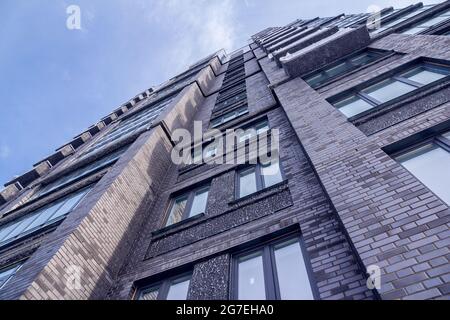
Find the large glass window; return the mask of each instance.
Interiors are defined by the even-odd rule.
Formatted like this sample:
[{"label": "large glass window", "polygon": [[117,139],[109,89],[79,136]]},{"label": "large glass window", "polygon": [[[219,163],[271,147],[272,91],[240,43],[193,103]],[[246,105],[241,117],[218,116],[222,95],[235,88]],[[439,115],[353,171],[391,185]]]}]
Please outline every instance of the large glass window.
[{"label": "large glass window", "polygon": [[173,277],[145,288],[140,291],[138,297],[139,300],[187,300],[191,276],[190,274],[181,276]]},{"label": "large glass window", "polygon": [[422,32],[431,27],[449,19],[450,19],[450,10],[448,10],[443,12],[426,19],[423,21],[408,28],[401,33],[405,34],[417,34]]},{"label": "large glass window", "polygon": [[340,100],[333,103],[336,108],[349,118],[360,114],[408,93],[426,85],[446,77],[450,74],[449,68],[443,66],[430,63],[422,63],[388,78],[381,81],[361,90],[354,92]]},{"label": "large glass window", "polygon": [[20,263],[14,265],[2,268],[0,268],[0,289],[2,289],[6,284],[15,274],[20,268],[23,265]]},{"label": "large glass window", "polygon": [[400,163],[415,176],[425,185],[445,202],[450,205],[450,131],[431,140],[399,154],[394,157]]},{"label": "large glass window", "polygon": [[205,213],[208,198],[209,190],[209,186],[205,186],[186,193],[173,199],[169,212],[169,215],[166,222],[166,226],[168,226],[199,214]]},{"label": "large glass window", "polygon": [[110,153],[104,156],[103,157],[75,170],[68,173],[62,176],[54,181],[49,183],[45,185],[39,190],[36,193],[33,197],[34,198],[48,194],[53,191],[68,185],[81,178],[89,175],[101,169],[111,165],[120,158],[120,157],[126,150],[129,146],[126,146]]},{"label": "large glass window", "polygon": [[221,125],[247,113],[248,113],[248,110],[247,106],[245,106],[229,112],[223,115],[212,120],[210,124],[213,128]]},{"label": "large glass window", "polygon": [[94,151],[99,149],[119,139],[122,139],[130,136],[146,126],[150,125],[153,121],[162,111],[173,99],[173,97],[170,97],[160,102],[153,106],[144,109],[134,114],[123,120],[113,129],[98,140],[92,145],[83,153],[82,158]]},{"label": "large glass window", "polygon": [[431,8],[433,6],[427,5],[429,6],[424,6],[416,9],[406,14],[396,18],[384,24],[382,19],[381,27],[380,28],[372,29],[371,30],[372,33],[376,34],[380,33],[397,25]]},{"label": "large glass window", "polygon": [[263,300],[267,299],[272,300],[312,300],[314,297],[298,236],[290,239],[280,241],[266,245],[248,253],[241,254],[234,257],[234,281],[233,292],[234,298],[241,300]]},{"label": "large glass window", "polygon": [[27,236],[39,230],[58,222],[62,221],[80,202],[90,189],[89,187],[69,195],[50,204],[29,213],[23,217],[4,225],[0,226],[0,246],[6,245],[14,241]]},{"label": "large glass window", "polygon": [[312,87],[315,88],[347,73],[358,68],[368,64],[381,58],[384,54],[380,52],[371,50],[365,50],[364,52],[360,52],[340,60],[332,64],[310,74],[303,79]]},{"label": "large glass window", "polygon": [[265,188],[267,188],[283,181],[283,175],[280,166],[279,161],[274,161],[270,162],[264,163],[259,163],[259,164],[250,168],[246,168],[238,173],[238,193],[237,191],[238,198],[241,198],[256,192]]}]

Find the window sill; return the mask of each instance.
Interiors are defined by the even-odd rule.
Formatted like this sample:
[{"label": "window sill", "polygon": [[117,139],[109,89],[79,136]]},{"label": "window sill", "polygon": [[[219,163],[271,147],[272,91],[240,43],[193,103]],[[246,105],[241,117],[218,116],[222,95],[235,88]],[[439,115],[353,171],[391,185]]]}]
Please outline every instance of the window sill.
[{"label": "window sill", "polygon": [[264,199],[280,192],[280,191],[288,189],[288,181],[287,179],[283,181],[270,187],[264,189],[240,199],[234,200],[227,204],[231,207],[223,212],[217,215],[212,216],[208,216],[203,213],[179,222],[170,226],[162,228],[151,233],[152,237],[152,242],[159,240],[165,237],[185,230],[196,225],[204,223],[209,220],[214,219],[227,214],[238,209],[243,206],[251,204]]},{"label": "window sill", "polygon": [[186,228],[186,227],[190,226],[190,223],[198,220],[204,217],[206,213],[201,213],[196,215],[178,222],[168,226],[159,229],[152,232],[151,233],[153,239],[158,239],[163,237],[170,233],[178,232],[179,231]]},{"label": "window sill", "polygon": [[450,76],[446,77],[405,94],[386,102],[375,107],[362,113],[349,118],[347,120],[351,122],[356,126],[360,125],[372,119],[385,114],[391,111],[399,108],[409,103],[410,103],[446,88],[450,86]]},{"label": "window sill", "polygon": [[237,199],[233,200],[228,203],[228,205],[233,206],[239,206],[243,204],[246,204],[255,202],[270,195],[280,190],[277,189],[287,189],[288,181],[288,179],[286,179],[282,181],[269,187],[265,188],[253,193]]}]

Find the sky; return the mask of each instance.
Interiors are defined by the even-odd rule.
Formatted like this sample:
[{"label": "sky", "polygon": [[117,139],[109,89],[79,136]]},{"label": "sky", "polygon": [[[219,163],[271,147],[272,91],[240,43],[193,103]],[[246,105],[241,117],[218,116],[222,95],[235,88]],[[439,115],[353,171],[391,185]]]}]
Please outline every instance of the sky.
[{"label": "sky", "polygon": [[[178,0],[0,0],[0,135],[0,187],[15,176],[30,170],[33,164],[44,158],[104,116],[139,93],[172,77],[192,63],[217,50],[223,48],[229,52],[246,44],[251,35],[269,26],[282,26],[299,18],[325,17],[345,13],[360,13],[375,5],[381,8],[392,6],[403,7],[419,1],[398,0]],[[70,15],[66,11],[71,4],[80,7],[80,29],[68,29],[66,22]],[[437,0],[424,0],[423,4],[441,2]]]}]

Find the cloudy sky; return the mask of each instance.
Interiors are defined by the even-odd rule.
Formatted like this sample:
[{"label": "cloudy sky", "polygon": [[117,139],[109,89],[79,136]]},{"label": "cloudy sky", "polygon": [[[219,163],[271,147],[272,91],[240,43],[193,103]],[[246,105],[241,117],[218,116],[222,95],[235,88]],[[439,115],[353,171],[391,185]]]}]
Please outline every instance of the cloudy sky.
[{"label": "cloudy sky", "polygon": [[[220,48],[231,50],[245,44],[249,36],[269,26],[282,26],[298,18],[307,18],[336,15],[344,12],[351,13],[365,12],[370,5],[402,7],[419,1],[394,0],[197,0],[0,0],[0,96],[2,104],[0,116],[0,185],[17,175],[31,169],[32,165],[47,155],[118,106],[140,92],[171,77],[191,63]],[[81,7],[81,30],[69,30],[66,26],[67,15],[66,10],[72,3]],[[435,3],[440,1],[429,0],[423,3]]]}]

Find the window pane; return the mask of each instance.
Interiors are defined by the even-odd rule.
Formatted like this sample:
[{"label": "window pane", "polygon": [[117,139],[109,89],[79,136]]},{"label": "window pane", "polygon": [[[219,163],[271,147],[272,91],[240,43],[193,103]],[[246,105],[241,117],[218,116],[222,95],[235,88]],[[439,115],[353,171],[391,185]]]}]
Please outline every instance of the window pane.
[{"label": "window pane", "polygon": [[421,27],[416,27],[409,29],[401,33],[403,34],[407,34],[412,35],[417,34],[425,30],[425,28]]},{"label": "window pane", "polygon": [[254,169],[252,169],[252,170],[241,173],[239,180],[239,196],[242,197],[253,193],[257,191],[256,175]]},{"label": "window pane", "polygon": [[158,292],[158,288],[150,288],[152,289],[148,289],[142,292],[139,298],[139,300],[157,300]]},{"label": "window pane", "polygon": [[9,279],[11,279],[14,275],[20,268],[23,265],[21,264],[16,265],[12,266],[10,266],[1,270],[0,271],[0,289],[7,283]]},{"label": "window pane", "polygon": [[17,227],[18,223],[21,223],[19,222],[14,222],[5,226],[2,226],[0,230],[0,242],[4,240],[13,229]]},{"label": "window pane", "polygon": [[367,93],[381,103],[389,101],[395,98],[412,91],[416,89],[416,87],[392,79],[388,79],[363,90],[363,92]]},{"label": "window pane", "polygon": [[355,96],[352,96],[335,104],[335,107],[339,109],[347,118],[349,118],[368,110],[373,108],[374,106],[363,100]]},{"label": "window pane", "polygon": [[266,299],[264,276],[263,265],[263,261],[261,253],[257,253],[250,256],[244,257],[239,259],[238,266],[238,299],[243,300],[262,300]]},{"label": "window pane", "polygon": [[191,217],[201,213],[204,213],[206,209],[207,200],[209,191],[209,188],[201,191],[197,192],[194,198],[191,209],[189,215],[189,217]]},{"label": "window pane", "polygon": [[374,60],[380,55],[372,52],[366,52],[350,59],[351,63],[357,66],[361,66],[369,63]]},{"label": "window pane", "polygon": [[170,286],[169,291],[167,296],[167,300],[186,300],[187,298],[190,281],[190,279],[189,279],[176,283],[174,283]]},{"label": "window pane", "polygon": [[31,230],[37,227],[44,225],[55,212],[61,204],[62,203],[57,203],[59,204],[49,207],[48,207],[43,210],[39,213],[37,218],[33,221],[31,225],[28,226],[27,231]]},{"label": "window pane", "polygon": [[17,227],[6,237],[2,240],[4,241],[13,239],[18,236],[25,231],[28,226],[32,223],[35,218],[36,220],[36,215],[33,214],[21,220],[20,221],[17,225]]},{"label": "window pane", "polygon": [[266,122],[256,125],[256,133],[259,134],[265,132],[269,130],[269,127],[267,122]]},{"label": "window pane", "polygon": [[51,219],[55,219],[68,213],[73,209],[75,205],[77,205],[79,201],[83,198],[87,191],[82,191],[81,193],[75,194],[69,198],[65,199],[64,203],[57,211],[54,216],[51,217]]},{"label": "window pane", "polygon": [[330,78],[340,74],[342,74],[346,72],[353,67],[350,65],[345,61],[345,62],[339,64],[335,66],[325,70],[326,76]]},{"label": "window pane", "polygon": [[408,153],[397,158],[398,161],[432,191],[444,201],[450,205],[450,153],[434,144],[429,144],[427,145],[416,149]]},{"label": "window pane", "polygon": [[450,139],[450,132],[446,132],[448,133],[444,133],[443,136],[448,139]]},{"label": "window pane", "polygon": [[442,15],[435,17],[428,20],[422,23],[421,26],[426,27],[430,27],[441,22],[446,20],[449,19],[449,16],[440,16]]},{"label": "window pane", "polygon": [[281,297],[284,300],[312,300],[313,296],[300,245],[298,241],[293,242],[285,243],[275,247],[275,255],[277,274]]},{"label": "window pane", "polygon": [[281,173],[281,172],[278,161],[274,161],[271,163],[266,164],[268,165],[262,165],[261,168],[263,177],[264,185],[265,187],[269,187],[278,183],[282,181],[283,179]]},{"label": "window pane", "polygon": [[186,207],[187,199],[186,197],[184,197],[176,199],[172,207],[166,226],[170,225],[177,222],[181,221],[182,219],[185,208]]},{"label": "window pane", "polygon": [[402,75],[404,77],[414,81],[425,85],[433,82],[447,76],[444,72],[440,73],[437,71],[433,71],[420,67],[412,70]]}]

